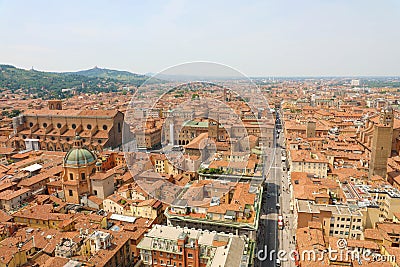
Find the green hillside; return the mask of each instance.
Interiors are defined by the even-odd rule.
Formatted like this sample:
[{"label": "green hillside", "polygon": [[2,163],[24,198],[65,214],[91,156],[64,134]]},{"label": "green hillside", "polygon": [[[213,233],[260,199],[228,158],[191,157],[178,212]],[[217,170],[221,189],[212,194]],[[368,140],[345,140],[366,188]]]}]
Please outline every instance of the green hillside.
[{"label": "green hillside", "polygon": [[10,65],[0,65],[0,90],[8,89],[15,93],[18,90],[44,99],[51,98],[60,98],[68,97],[69,92],[61,92],[65,89],[73,89],[79,92],[89,93],[104,92],[115,92],[126,86],[131,87],[137,87],[147,80],[147,76],[135,74],[129,72],[103,69],[95,68],[90,70],[75,72],[64,73],[46,72],[41,71],[20,69]]},{"label": "green hillside", "polygon": [[114,70],[95,67],[94,68],[70,73],[71,74],[76,74],[85,76],[90,77],[96,77],[105,78],[116,79],[120,81],[135,82],[140,81],[142,82],[149,78],[148,77],[144,75],[137,74],[126,71],[124,71]]}]

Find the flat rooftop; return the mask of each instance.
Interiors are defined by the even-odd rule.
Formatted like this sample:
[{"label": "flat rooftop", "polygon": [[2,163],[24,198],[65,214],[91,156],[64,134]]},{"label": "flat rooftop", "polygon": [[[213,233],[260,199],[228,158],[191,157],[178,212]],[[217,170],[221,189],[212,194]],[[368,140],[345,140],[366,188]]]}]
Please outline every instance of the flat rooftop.
[{"label": "flat rooftop", "polygon": [[349,207],[350,206],[344,205],[327,205],[315,204],[314,202],[306,200],[296,200],[298,212],[309,213],[319,213],[322,211],[329,211],[334,215],[355,216],[362,216],[361,212],[358,209],[354,210]]}]

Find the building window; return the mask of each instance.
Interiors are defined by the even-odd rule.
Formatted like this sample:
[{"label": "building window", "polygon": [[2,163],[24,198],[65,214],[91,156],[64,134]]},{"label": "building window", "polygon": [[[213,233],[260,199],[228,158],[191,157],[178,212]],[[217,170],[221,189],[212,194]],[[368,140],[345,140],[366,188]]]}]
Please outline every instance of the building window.
[{"label": "building window", "polygon": [[73,196],[73,191],[71,190],[67,191],[69,192],[69,196]]},{"label": "building window", "polygon": [[90,124],[89,124],[87,125],[87,129],[90,129],[88,130],[92,129],[92,125]]},{"label": "building window", "polygon": [[43,127],[46,128],[48,126],[47,123],[43,123]]},{"label": "building window", "polygon": [[94,190],[94,195],[97,195],[97,190]]},{"label": "building window", "polygon": [[69,174],[70,180],[73,180],[73,174],[71,173]]},{"label": "building window", "polygon": [[61,123],[57,123],[57,128],[61,128],[62,127]]},{"label": "building window", "polygon": [[76,129],[76,124],[72,124],[71,127],[72,125],[72,129]]},{"label": "building window", "polygon": [[118,132],[121,132],[121,125],[122,124],[118,123]]},{"label": "building window", "polygon": [[29,124],[30,127],[33,127],[33,123],[31,121]]},{"label": "building window", "polygon": [[81,179],[84,180],[85,180],[85,173],[81,173]]},{"label": "building window", "polygon": [[103,130],[107,130],[108,129],[107,125],[103,125],[102,129],[103,127]]},{"label": "building window", "polygon": [[193,254],[192,253],[188,253],[188,258],[193,258]]}]

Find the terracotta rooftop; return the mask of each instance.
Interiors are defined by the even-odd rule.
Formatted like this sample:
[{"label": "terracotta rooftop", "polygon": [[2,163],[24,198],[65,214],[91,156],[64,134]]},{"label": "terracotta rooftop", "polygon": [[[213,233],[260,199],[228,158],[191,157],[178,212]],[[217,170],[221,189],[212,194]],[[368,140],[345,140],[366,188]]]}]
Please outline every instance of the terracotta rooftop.
[{"label": "terracotta rooftop", "polygon": [[31,191],[31,190],[27,188],[23,188],[15,191],[11,190],[6,190],[0,193],[0,199],[3,200],[10,200],[18,197]]}]

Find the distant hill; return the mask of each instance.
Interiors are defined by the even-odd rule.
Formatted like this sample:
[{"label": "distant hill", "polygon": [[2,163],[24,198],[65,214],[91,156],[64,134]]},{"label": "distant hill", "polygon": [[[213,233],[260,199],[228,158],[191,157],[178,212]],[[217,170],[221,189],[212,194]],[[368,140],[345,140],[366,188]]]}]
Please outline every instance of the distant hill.
[{"label": "distant hill", "polygon": [[129,72],[96,68],[75,72],[67,72],[63,73],[47,72],[17,68],[11,65],[0,65],[0,89],[8,89],[14,92],[20,89],[23,93],[32,94],[37,97],[48,98],[59,98],[68,97],[69,91],[64,89],[74,89],[81,92],[93,93],[94,92],[104,92],[117,91],[125,86],[131,87],[135,87],[140,85],[148,79],[148,76],[136,74]]},{"label": "distant hill", "polygon": [[88,77],[93,77],[106,78],[115,79],[120,81],[135,82],[140,81],[141,83],[149,78],[148,76],[139,74],[132,73],[128,71],[124,71],[114,70],[102,68],[95,67],[87,70],[83,70],[74,72],[70,72],[67,74],[73,74],[82,75]]}]

